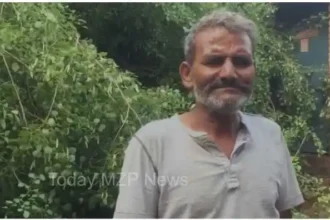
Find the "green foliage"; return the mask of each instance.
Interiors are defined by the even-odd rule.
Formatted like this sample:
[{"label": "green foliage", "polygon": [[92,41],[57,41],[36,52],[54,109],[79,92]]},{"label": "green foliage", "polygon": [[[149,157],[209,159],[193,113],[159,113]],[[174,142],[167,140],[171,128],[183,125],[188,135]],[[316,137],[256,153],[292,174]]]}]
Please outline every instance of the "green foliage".
[{"label": "green foliage", "polygon": [[295,210],[297,215],[306,218],[314,217],[323,218],[328,218],[330,215],[330,211],[329,207],[330,201],[330,190],[329,186],[325,182],[323,178],[312,176],[308,174],[304,173],[301,165],[302,159],[294,155],[293,159],[293,163],[295,167],[298,178],[299,184],[304,194],[304,197],[307,202],[312,202],[311,210],[316,210],[312,213],[312,216],[302,216],[304,210]]},{"label": "green foliage", "polygon": [[[301,67],[291,55],[293,51],[293,39],[279,34],[274,31],[273,19],[276,9],[273,5],[256,3],[241,4],[221,3],[190,3],[124,4],[101,4],[70,4],[86,22],[87,29],[82,29],[83,36],[93,39],[99,49],[106,52],[123,68],[128,69],[137,74],[139,80],[143,85],[150,86],[167,84],[180,89],[179,82],[178,66],[183,57],[183,49],[182,45],[184,33],[194,21],[209,11],[220,8],[225,8],[245,14],[257,23],[260,33],[260,42],[255,54],[258,71],[258,76],[255,89],[255,96],[253,102],[247,107],[251,111],[261,113],[272,118],[281,124],[287,132],[288,142],[295,144],[300,142],[306,135],[311,138],[311,132],[308,125],[312,112],[315,108],[312,91],[307,85],[307,79],[301,75]],[[301,137],[298,141],[296,137]]]},{"label": "green foliage", "polygon": [[[1,216],[12,217],[109,217],[112,211],[102,211],[114,205],[117,194],[117,186],[111,180],[104,181],[103,177],[120,171],[123,153],[129,139],[138,128],[151,120],[167,117],[175,113],[186,111],[192,103],[177,89],[178,81],[177,67],[182,58],[182,46],[180,41],[184,33],[184,28],[189,28],[190,23],[212,9],[225,6],[233,10],[245,13],[257,23],[261,33],[256,58],[258,73],[254,97],[247,109],[272,118],[281,124],[291,150],[305,138],[314,138],[317,144],[317,138],[308,124],[314,108],[312,91],[308,88],[307,79],[301,75],[301,68],[291,55],[292,51],[292,40],[280,35],[273,30],[272,20],[275,10],[272,5],[251,3],[247,4],[214,3],[210,4],[98,4],[76,4],[72,5],[88,23],[81,21],[62,4],[24,4],[2,3],[0,7],[0,73],[0,162],[1,166],[0,183],[1,196],[0,198]],[[99,49],[108,53],[98,52],[95,46],[89,41],[81,39],[76,27],[86,36],[92,38]],[[144,89],[142,85],[163,85],[156,88]],[[302,173],[299,181],[305,181]],[[300,171],[298,162],[295,167]],[[106,57],[111,56],[116,62]],[[85,24],[89,29],[84,31]]]},{"label": "green foliage", "polygon": [[297,33],[297,32],[305,30],[310,28],[311,29],[320,29],[325,28],[328,26],[328,22],[329,18],[328,11],[324,11],[317,13],[310,16],[304,19],[296,25],[296,27],[292,30]]},{"label": "green foliage", "polygon": [[325,87],[324,91],[326,96],[327,96],[327,99],[324,107],[322,112],[321,113],[321,117],[325,119],[325,120],[329,120],[330,118],[330,100],[329,96],[330,88],[330,81],[328,77],[324,80],[325,82]]},{"label": "green foliage", "polygon": [[118,65],[135,73],[143,84],[147,86],[157,86],[170,81],[178,85],[179,77],[177,73],[179,62],[183,59],[182,46],[182,38],[184,33],[184,29],[207,9],[214,6],[211,4],[199,4],[157,3],[153,4],[147,3],[132,4],[110,3],[112,4],[99,3],[79,4],[73,3],[69,6],[76,11],[80,17],[84,19],[88,28],[80,28],[83,37],[90,38],[101,51],[107,52],[109,56],[115,60]]},{"label": "green foliage", "polygon": [[97,53],[96,48],[88,42],[80,39],[75,27],[79,21],[60,4],[15,4],[7,3],[1,5],[1,17],[0,38],[2,39],[0,53],[1,57],[0,98],[1,105],[0,112],[0,144],[1,148],[0,163],[2,165],[0,179],[2,216],[13,217],[83,217],[101,205],[110,206],[114,204],[116,193],[116,185],[101,184],[101,180],[90,187],[85,180],[99,175],[117,172],[120,167],[121,155],[128,139],[143,123],[186,107],[179,93],[168,88],[142,92],[139,84],[130,73],[119,70],[114,62],[101,53]]}]

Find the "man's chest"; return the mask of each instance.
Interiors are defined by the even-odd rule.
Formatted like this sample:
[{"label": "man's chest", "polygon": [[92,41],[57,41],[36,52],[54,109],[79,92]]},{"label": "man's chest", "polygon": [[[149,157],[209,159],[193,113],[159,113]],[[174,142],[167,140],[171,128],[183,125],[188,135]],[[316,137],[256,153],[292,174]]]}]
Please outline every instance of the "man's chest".
[{"label": "man's chest", "polygon": [[163,212],[165,217],[177,217],[173,213],[180,212],[183,217],[231,217],[235,216],[240,217],[240,213],[251,213],[251,217],[259,216],[261,212],[275,209],[275,205],[278,195],[278,187],[280,175],[280,165],[266,152],[256,151],[255,146],[243,146],[239,153],[230,159],[223,154],[195,145],[191,142],[189,147],[180,146],[176,146],[178,151],[173,153],[171,159],[165,159],[166,163],[159,175],[168,180],[172,180],[160,186],[160,212]]}]

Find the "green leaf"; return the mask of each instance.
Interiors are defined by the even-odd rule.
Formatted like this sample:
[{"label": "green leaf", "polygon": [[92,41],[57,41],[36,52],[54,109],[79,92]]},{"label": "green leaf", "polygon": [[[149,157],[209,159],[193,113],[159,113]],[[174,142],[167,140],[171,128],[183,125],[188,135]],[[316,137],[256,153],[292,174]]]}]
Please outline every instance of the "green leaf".
[{"label": "green leaf", "polygon": [[49,130],[47,129],[42,129],[42,133],[46,135],[49,134]]},{"label": "green leaf", "polygon": [[98,132],[101,132],[107,127],[103,124],[100,125],[98,130],[100,131]]},{"label": "green leaf", "polygon": [[48,11],[44,11],[44,13],[47,19],[54,22],[58,22],[57,21],[55,17],[54,14]]},{"label": "green leaf", "polygon": [[69,157],[69,161],[72,162],[76,161],[75,160],[75,156],[74,155],[70,155]]},{"label": "green leaf", "polygon": [[34,26],[37,28],[41,28],[42,26],[42,22],[38,21],[36,22],[35,22]]},{"label": "green leaf", "polygon": [[5,120],[0,120],[0,122],[2,129],[6,129],[6,124]]},{"label": "green leaf", "polygon": [[55,120],[53,118],[49,118],[47,122],[48,125],[53,126],[55,125]]},{"label": "green leaf", "polygon": [[39,194],[41,195],[37,196],[43,200],[47,199],[46,198],[45,194]]},{"label": "green leaf", "polygon": [[36,177],[34,173],[29,173],[28,176],[29,177],[33,179]]},{"label": "green leaf", "polygon": [[69,151],[71,154],[75,154],[77,150],[76,148],[72,147],[71,148],[70,146]]},{"label": "green leaf", "polygon": [[35,211],[37,211],[41,209],[35,205],[32,205],[31,209]]},{"label": "green leaf", "polygon": [[17,72],[19,69],[20,68],[18,63],[14,62],[12,64],[12,68],[14,72]]},{"label": "green leaf", "polygon": [[40,157],[41,155],[40,151],[36,150],[32,152],[32,155],[35,157]]},{"label": "green leaf", "polygon": [[44,175],[42,174],[40,174],[39,177],[42,181],[45,181],[46,179]]},{"label": "green leaf", "polygon": [[47,154],[48,154],[52,153],[53,149],[50,147],[48,146],[44,148],[44,152]]},{"label": "green leaf", "polygon": [[30,212],[26,210],[24,210],[23,215],[24,218],[29,218],[30,214]]},{"label": "green leaf", "polygon": [[16,110],[12,110],[11,112],[16,115],[18,115],[20,113]]},{"label": "green leaf", "polygon": [[53,115],[55,118],[58,114],[58,112],[54,110],[51,112],[52,117]]}]

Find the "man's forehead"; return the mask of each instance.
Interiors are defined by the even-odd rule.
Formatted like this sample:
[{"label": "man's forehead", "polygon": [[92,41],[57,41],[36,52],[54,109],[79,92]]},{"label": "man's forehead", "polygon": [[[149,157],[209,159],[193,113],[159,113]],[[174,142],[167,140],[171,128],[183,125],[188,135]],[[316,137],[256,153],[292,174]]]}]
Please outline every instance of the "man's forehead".
[{"label": "man's forehead", "polygon": [[205,53],[209,53],[213,54],[220,53],[233,53],[246,54],[250,54],[251,56],[251,51],[249,47],[238,45],[233,44],[231,45],[220,45],[214,44],[209,47],[205,47],[203,51]]},{"label": "man's forehead", "polygon": [[196,35],[195,42],[196,49],[203,53],[222,52],[229,52],[229,51],[233,52],[248,53],[252,54],[252,43],[250,39],[247,34],[239,33],[235,33],[231,32],[224,28],[209,28],[202,31]]}]

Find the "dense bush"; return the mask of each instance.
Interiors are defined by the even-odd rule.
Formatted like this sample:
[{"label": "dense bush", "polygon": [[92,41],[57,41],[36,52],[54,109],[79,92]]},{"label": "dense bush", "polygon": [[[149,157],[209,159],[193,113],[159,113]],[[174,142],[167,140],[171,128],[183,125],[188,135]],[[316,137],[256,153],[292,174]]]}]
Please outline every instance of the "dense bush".
[{"label": "dense bush", "polygon": [[[117,186],[96,182],[91,186],[87,181],[87,177],[101,181],[102,174],[118,172],[121,166],[123,150],[132,134],[142,125],[154,119],[163,118],[188,109],[191,103],[177,89],[164,85],[156,88],[146,89],[142,87],[135,74],[124,71],[117,66],[114,61],[98,51],[89,41],[80,39],[76,26],[84,25],[83,21],[78,19],[62,4],[26,4],[2,3],[0,9],[1,22],[0,27],[0,104],[0,162],[1,166],[0,183],[0,198],[1,216],[14,217],[106,217],[112,213],[106,210],[113,206],[117,195]],[[313,105],[313,96],[300,73],[300,67],[290,55],[292,49],[290,40],[280,36],[273,31],[271,21],[275,9],[268,4],[220,4],[230,8],[244,12],[256,21],[261,31],[261,39],[256,56],[258,68],[258,77],[254,99],[248,107],[249,111],[259,112],[277,121],[282,125],[290,147],[312,133],[308,125]],[[146,14],[154,7],[159,7],[164,14],[149,14],[155,16],[165,16],[174,29],[185,26],[211,8],[219,7],[219,4],[159,4],[144,9]],[[140,14],[132,14],[128,12],[121,14],[128,24]],[[158,19],[147,18],[159,29],[164,22],[162,18]],[[281,87],[277,88],[272,83],[277,78]],[[175,47],[180,48],[177,38]],[[168,82],[169,75],[162,82]],[[64,177],[69,181],[64,184]],[[272,97],[272,91],[277,94]],[[169,34],[173,32],[159,32]]]},{"label": "dense bush", "polygon": [[121,152],[132,133],[146,121],[157,118],[186,107],[182,106],[180,94],[167,88],[141,92],[139,84],[130,73],[120,71],[112,60],[99,53],[93,45],[84,40],[80,40],[74,24],[78,22],[61,4],[2,4],[0,33],[1,43],[0,113],[1,117],[0,140],[1,151],[0,156],[1,172],[0,179],[2,216],[15,217],[23,217],[85,216],[101,202],[108,205],[115,201],[115,186],[94,186],[87,190],[86,184],[70,186],[56,185],[58,176],[76,176],[92,177],[96,174],[115,172],[119,167]]},{"label": "dense bush", "polygon": [[313,95],[307,84],[306,79],[301,73],[301,68],[291,55],[293,50],[293,40],[286,36],[282,36],[274,30],[273,20],[276,10],[273,4],[250,3],[246,4],[216,3],[198,4],[194,3],[188,4],[173,3],[143,4],[106,4],[102,3],[96,4],[70,4],[71,8],[75,9],[82,18],[87,21],[86,28],[79,29],[83,36],[93,39],[99,50],[108,52],[109,56],[117,61],[122,68],[133,70],[137,75],[139,80],[146,86],[166,84],[179,88],[180,81],[178,71],[178,66],[183,57],[182,46],[184,31],[197,19],[205,13],[215,9],[224,7],[245,14],[256,22],[260,31],[260,43],[257,49],[256,57],[258,72],[254,99],[248,108],[251,111],[261,113],[272,118],[281,123],[291,146],[298,145],[306,134],[309,138],[311,132],[306,123],[311,119],[311,113],[315,107],[313,101]]}]

